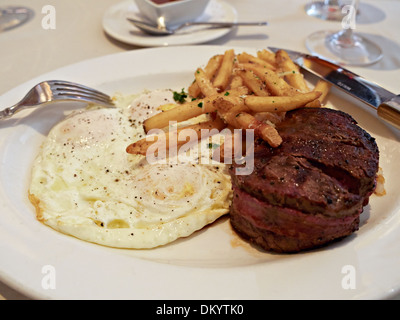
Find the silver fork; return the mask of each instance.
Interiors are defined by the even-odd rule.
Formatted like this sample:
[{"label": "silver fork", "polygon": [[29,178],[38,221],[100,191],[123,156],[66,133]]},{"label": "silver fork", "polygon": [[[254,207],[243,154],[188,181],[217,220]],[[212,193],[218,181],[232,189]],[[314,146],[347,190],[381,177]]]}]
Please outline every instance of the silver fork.
[{"label": "silver fork", "polygon": [[42,82],[33,87],[21,101],[14,105],[1,111],[0,112],[0,120],[3,119],[9,118],[21,110],[58,101],[64,101],[71,100],[97,104],[107,107],[113,107],[114,105],[110,97],[107,95],[99,91],[80,84],[61,80],[51,80]]}]

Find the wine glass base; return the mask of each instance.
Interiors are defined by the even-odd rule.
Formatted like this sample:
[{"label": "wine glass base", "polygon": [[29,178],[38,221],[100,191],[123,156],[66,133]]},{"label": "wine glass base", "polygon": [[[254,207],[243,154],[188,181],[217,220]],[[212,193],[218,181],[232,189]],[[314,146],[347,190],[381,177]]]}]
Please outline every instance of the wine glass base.
[{"label": "wine glass base", "polygon": [[307,15],[315,17],[324,20],[336,21],[340,21],[343,19],[344,15],[341,10],[342,10],[340,6],[336,5],[328,5],[323,2],[325,1],[312,1],[305,6],[305,10],[307,14]]},{"label": "wine glass base", "polygon": [[31,9],[25,7],[11,6],[6,7],[0,7],[0,32],[12,29],[21,25],[27,22],[33,17],[34,13]]},{"label": "wine glass base", "polygon": [[359,34],[355,33],[353,35],[353,40],[352,44],[346,45],[339,43],[338,38],[339,32],[335,31],[317,31],[306,38],[306,48],[314,55],[316,55],[341,65],[346,65],[361,66],[370,65],[379,61],[382,57],[382,50],[374,43]]}]

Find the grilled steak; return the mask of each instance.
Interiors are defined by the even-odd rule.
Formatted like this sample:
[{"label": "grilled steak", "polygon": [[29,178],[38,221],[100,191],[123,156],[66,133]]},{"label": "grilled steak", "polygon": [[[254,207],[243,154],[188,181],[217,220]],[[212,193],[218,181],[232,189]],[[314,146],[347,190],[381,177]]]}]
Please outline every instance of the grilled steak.
[{"label": "grilled steak", "polygon": [[273,148],[263,141],[256,141],[254,152],[254,171],[249,175],[235,175],[235,164],[231,169],[231,173],[234,193],[230,213],[232,226],[239,234],[267,250],[279,252],[296,252],[317,247],[351,234],[358,229],[360,215],[375,187],[376,174],[378,170],[379,152],[374,138],[358,126],[355,120],[346,113],[326,108],[304,108],[288,112],[285,120],[276,126],[283,140],[282,146]]}]

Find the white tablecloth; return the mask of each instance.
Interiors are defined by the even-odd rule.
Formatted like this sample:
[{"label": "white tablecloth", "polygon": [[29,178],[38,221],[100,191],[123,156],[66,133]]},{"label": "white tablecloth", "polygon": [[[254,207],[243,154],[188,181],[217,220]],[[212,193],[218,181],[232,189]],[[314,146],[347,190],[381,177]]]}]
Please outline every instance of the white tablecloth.
[{"label": "white tablecloth", "polygon": [[[0,95],[22,83],[51,70],[80,61],[104,55],[130,50],[137,50],[141,48],[119,42],[107,36],[102,29],[102,18],[106,10],[111,6],[117,4],[118,0],[52,0],[51,4],[56,10],[56,30],[46,30],[42,28],[42,8],[50,3],[46,0],[20,0],[17,5],[26,5],[35,11],[35,17],[23,26],[12,30],[0,33]],[[305,39],[308,34],[318,30],[340,28],[340,23],[320,20],[306,15],[303,9],[308,0],[282,0],[278,1],[266,0],[225,0],[237,10],[239,21],[252,21],[268,20],[269,27],[243,27],[233,31],[221,38],[207,43],[216,45],[243,46],[262,48],[270,46],[306,51]],[[357,73],[380,84],[393,92],[400,93],[400,0],[372,1],[361,1],[360,18],[356,30],[367,34],[383,48],[384,58],[377,64],[362,68],[351,68]],[[0,282],[0,299],[25,299],[22,295]],[[0,6],[14,3],[14,1],[0,0]]]}]

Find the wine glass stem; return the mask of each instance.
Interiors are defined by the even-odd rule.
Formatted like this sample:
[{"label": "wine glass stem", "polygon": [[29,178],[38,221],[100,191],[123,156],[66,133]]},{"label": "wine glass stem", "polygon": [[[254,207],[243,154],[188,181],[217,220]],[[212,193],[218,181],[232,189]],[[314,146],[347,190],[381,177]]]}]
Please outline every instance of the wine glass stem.
[{"label": "wine glass stem", "polygon": [[335,40],[336,40],[337,44],[338,44],[343,47],[350,47],[354,46],[354,42],[355,42],[353,34],[353,30],[350,28],[342,30],[338,33]]}]

